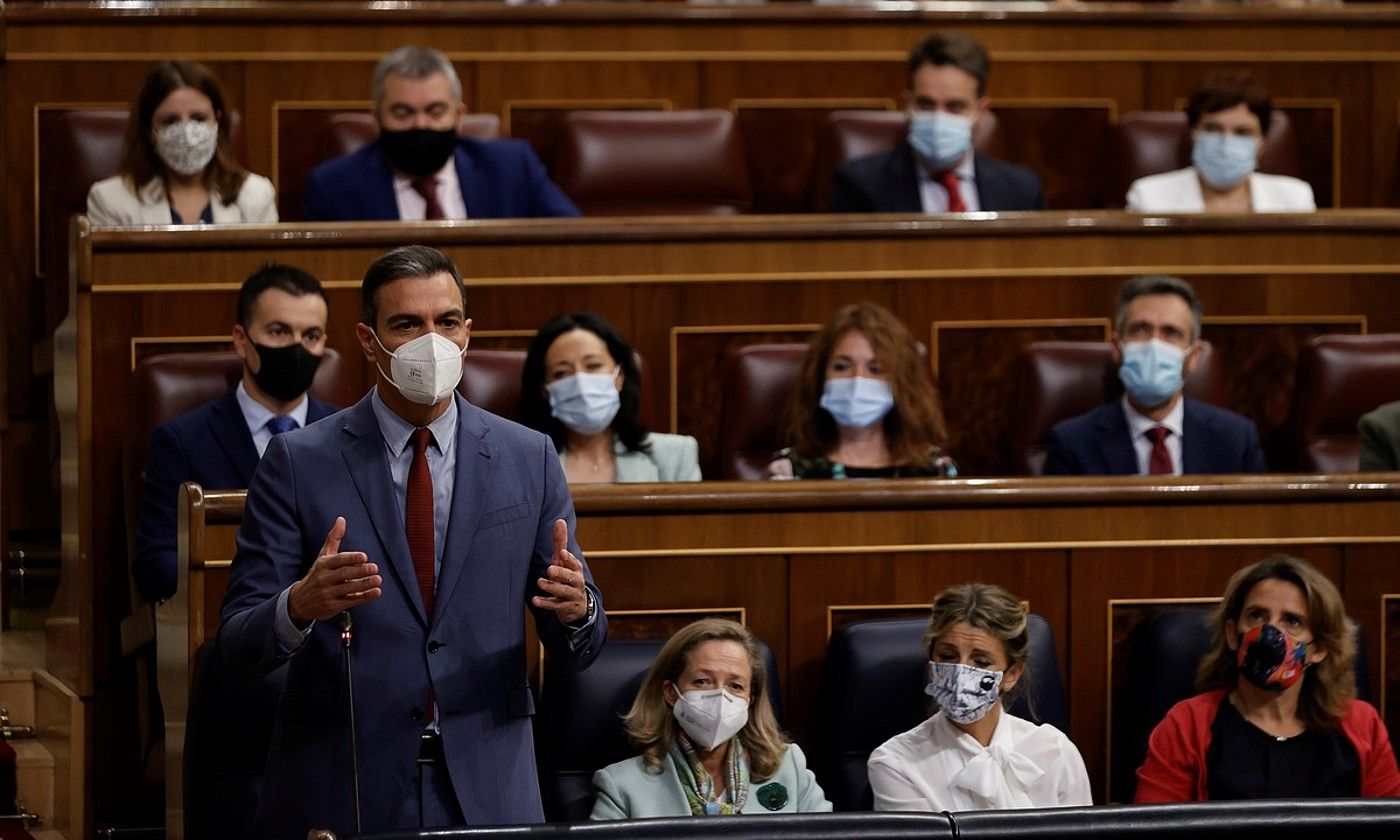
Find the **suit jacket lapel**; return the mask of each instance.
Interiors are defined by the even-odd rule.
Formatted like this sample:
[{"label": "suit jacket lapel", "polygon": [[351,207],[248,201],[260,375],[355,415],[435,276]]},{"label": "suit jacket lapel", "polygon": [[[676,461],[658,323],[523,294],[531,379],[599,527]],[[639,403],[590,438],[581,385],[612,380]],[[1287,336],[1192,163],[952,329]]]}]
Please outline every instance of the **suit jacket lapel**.
[{"label": "suit jacket lapel", "polygon": [[394,184],[394,173],[385,160],[377,140],[364,150],[366,157],[366,163],[371,177],[365,179],[364,187],[369,193],[368,198],[372,205],[372,218],[376,220],[399,220],[399,213]]},{"label": "suit jacket lapel", "polygon": [[[456,398],[459,413],[456,446],[457,450],[451,512],[445,538],[435,604],[448,603],[458,582],[471,559],[470,549],[493,482],[495,448],[486,439],[489,429],[482,420],[478,411],[458,394]],[[434,622],[442,612],[435,607]]]},{"label": "suit jacket lapel", "polygon": [[473,189],[473,168],[471,160],[464,149],[460,140],[454,149],[454,165],[468,218],[495,218],[501,214],[486,205],[493,196],[476,194]]},{"label": "suit jacket lapel", "polygon": [[1182,474],[1202,474],[1216,472],[1208,462],[1206,445],[1211,436],[1210,423],[1193,409],[1192,401],[1183,397],[1184,402],[1183,413],[1181,446],[1182,454]]},{"label": "suit jacket lapel", "polygon": [[886,172],[887,181],[884,186],[890,202],[887,212],[921,213],[923,209],[920,187],[920,176],[912,148],[906,142],[895,149],[895,153],[889,157]]},{"label": "suit jacket lapel", "polygon": [[341,452],[347,468],[380,541],[388,556],[388,566],[393,571],[420,621],[426,626],[428,621],[407,541],[404,522],[400,519],[383,438],[370,401],[372,396],[367,396],[344,413],[343,429],[351,439]]},{"label": "suit jacket lapel", "polygon": [[974,154],[974,176],[978,198],[978,206],[981,211],[995,211],[1006,204],[1002,199],[1006,191],[1003,184],[998,177],[999,173],[995,170],[984,166],[982,156]]},{"label": "suit jacket lapel", "polygon": [[1114,403],[1107,407],[1109,410],[1102,412],[1097,425],[1099,433],[1097,436],[1103,458],[1107,468],[1106,475],[1136,475],[1139,471],[1136,452],[1134,448],[1129,425],[1121,403]]},{"label": "suit jacket lapel", "polygon": [[250,483],[259,459],[258,453],[234,392],[230,391],[214,404],[208,423],[211,435],[224,453],[241,482],[238,486],[247,487]]}]

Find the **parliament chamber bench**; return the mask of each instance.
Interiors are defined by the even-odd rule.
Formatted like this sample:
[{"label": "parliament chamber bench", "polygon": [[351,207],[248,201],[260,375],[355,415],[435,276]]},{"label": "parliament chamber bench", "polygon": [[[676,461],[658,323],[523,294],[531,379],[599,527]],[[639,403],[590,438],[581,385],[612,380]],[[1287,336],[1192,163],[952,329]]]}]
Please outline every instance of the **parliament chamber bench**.
[{"label": "parliament chamber bench", "polygon": [[1273,454],[1288,444],[1295,356],[1315,335],[1400,332],[1400,312],[1393,293],[1400,268],[1395,246],[1400,212],[1372,210],[1263,218],[1141,217],[1109,212],[1012,214],[976,219],[901,217],[748,217],[382,224],[304,224],[191,229],[92,229],[81,219],[75,222],[69,317],[56,336],[55,396],[64,467],[62,589],[48,622],[47,667],[90,705],[94,743],[84,754],[133,776],[133,664],[121,651],[121,623],[131,610],[122,483],[125,428],[133,414],[132,373],[141,361],[165,353],[226,349],[238,286],[254,268],[271,259],[302,266],[325,282],[330,302],[329,345],[341,353],[343,394],[363,394],[372,379],[353,334],[363,270],[374,258],[396,245],[418,241],[444,249],[468,277],[468,315],[474,319],[473,349],[521,349],[544,321],[558,312],[590,308],[615,323],[647,361],[651,415],[659,430],[691,434],[700,439],[707,475],[719,477],[719,405],[726,351],[758,342],[802,342],[842,304],[866,298],[893,308],[926,345],[945,400],[954,453],[967,476],[1018,473],[1013,444],[1005,437],[1016,402],[1015,366],[1022,347],[1037,340],[1105,341],[1117,285],[1134,273],[1180,273],[1199,288],[1209,315],[1206,333],[1222,366],[1227,404],[1256,419]]},{"label": "parliament chamber bench", "polygon": [[[954,480],[869,481],[843,484],[729,482],[574,487],[578,538],[604,597],[612,639],[661,639],[701,616],[724,616],[744,623],[771,647],[777,661],[786,727],[811,752],[822,736],[818,713],[823,662],[832,631],[855,621],[925,616],[933,595],[946,586],[975,580],[998,583],[1025,599],[1032,611],[1044,617],[1059,651],[1069,710],[1069,733],[1083,755],[1099,802],[1105,801],[1113,768],[1114,702],[1124,695],[1134,629],[1167,611],[1212,605],[1235,569],[1276,551],[1306,557],[1337,583],[1364,640],[1371,685],[1362,688],[1400,735],[1400,567],[1393,524],[1400,511],[1400,484],[1382,477],[1277,475],[1244,477]],[[181,573],[177,595],[158,610],[162,700],[168,720],[167,755],[177,760],[192,658],[200,645],[214,638],[246,494],[184,485],[181,509]]]}]

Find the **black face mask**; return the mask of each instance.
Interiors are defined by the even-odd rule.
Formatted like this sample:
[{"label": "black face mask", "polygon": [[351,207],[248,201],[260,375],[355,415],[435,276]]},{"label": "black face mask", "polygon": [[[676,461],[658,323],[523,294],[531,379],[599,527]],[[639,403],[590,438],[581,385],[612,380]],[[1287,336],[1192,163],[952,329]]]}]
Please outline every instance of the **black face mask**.
[{"label": "black face mask", "polygon": [[282,347],[270,347],[253,343],[261,363],[259,369],[252,377],[259,388],[270,396],[282,402],[290,402],[305,393],[311,385],[323,357],[310,353],[302,344],[297,343]]},{"label": "black face mask", "polygon": [[439,172],[452,154],[458,139],[454,130],[413,129],[398,131],[381,130],[379,140],[381,150],[384,156],[392,166],[410,176],[421,177]]}]

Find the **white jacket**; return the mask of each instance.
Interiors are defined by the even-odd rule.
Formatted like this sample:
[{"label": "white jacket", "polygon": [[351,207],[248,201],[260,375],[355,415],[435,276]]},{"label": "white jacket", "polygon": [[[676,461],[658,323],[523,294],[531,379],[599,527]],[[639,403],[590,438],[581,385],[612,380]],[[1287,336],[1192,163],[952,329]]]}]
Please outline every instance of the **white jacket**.
[{"label": "white jacket", "polygon": [[[172,225],[171,210],[162,179],[157,176],[133,193],[124,178],[119,175],[97,182],[90,189],[87,200],[87,215],[92,224],[98,226],[139,225]],[[262,222],[273,223],[278,221],[275,190],[268,179],[250,172],[233,204],[225,204],[217,189],[211,189],[210,204],[214,223]]]},{"label": "white jacket", "polygon": [[[1183,213],[1204,212],[1204,197],[1196,170],[1193,166],[1179,170],[1140,178],[1133,182],[1126,196],[1126,209],[1135,212],[1162,213]],[[1249,176],[1251,206],[1254,212],[1306,212],[1316,210],[1312,188],[1307,182],[1288,176],[1266,174],[1255,172]]]}]

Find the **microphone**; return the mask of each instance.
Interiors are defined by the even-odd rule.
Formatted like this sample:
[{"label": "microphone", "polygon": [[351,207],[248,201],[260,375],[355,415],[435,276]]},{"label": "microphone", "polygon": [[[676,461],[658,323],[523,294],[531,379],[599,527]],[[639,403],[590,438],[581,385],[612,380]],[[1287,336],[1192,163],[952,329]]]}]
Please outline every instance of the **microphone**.
[{"label": "microphone", "polygon": [[346,688],[346,703],[349,726],[348,732],[351,762],[351,770],[356,836],[362,833],[359,777],[358,770],[358,758],[350,648],[353,637],[353,622],[349,610],[344,610],[337,615],[336,620],[341,630],[341,645],[343,653]]}]

